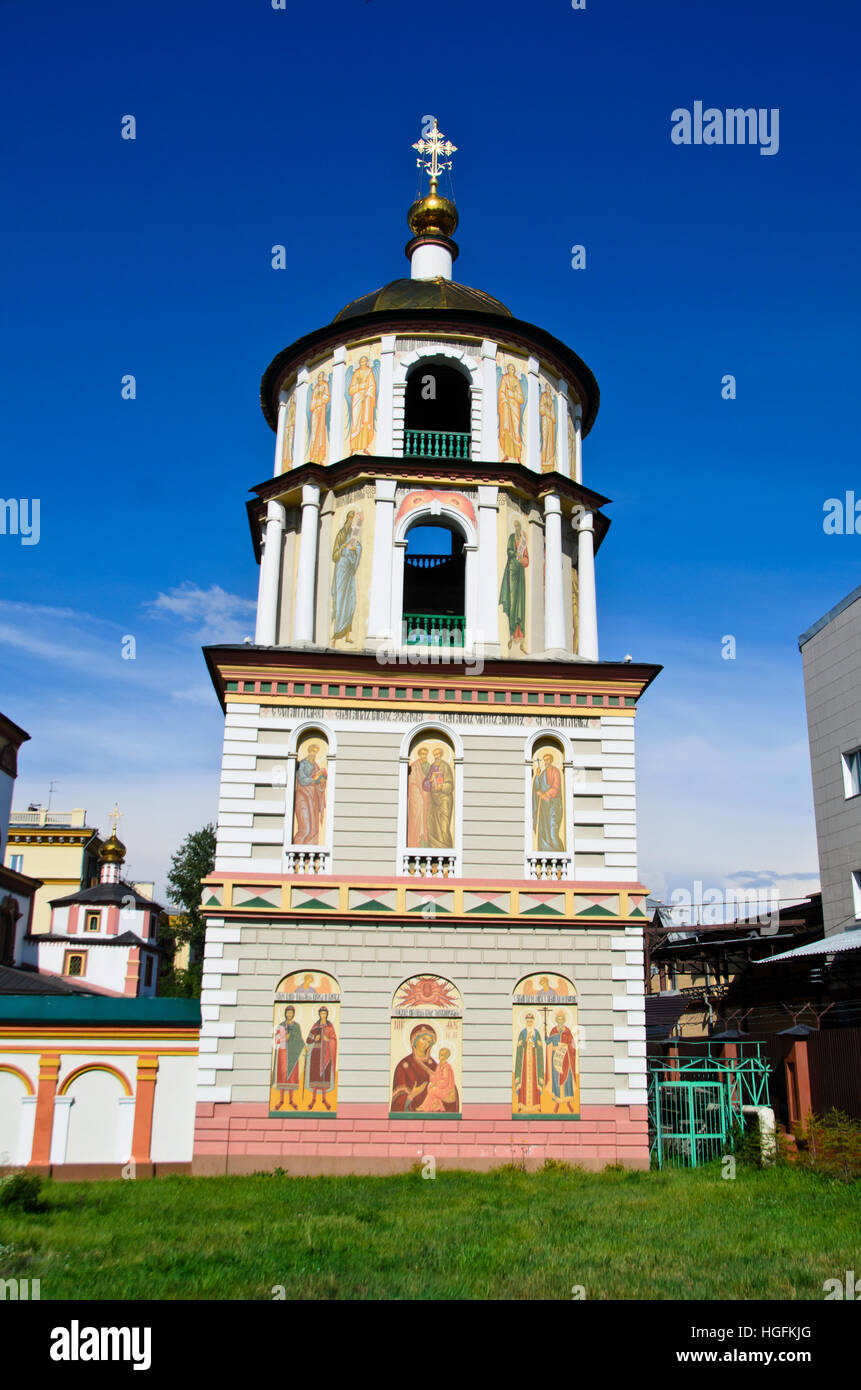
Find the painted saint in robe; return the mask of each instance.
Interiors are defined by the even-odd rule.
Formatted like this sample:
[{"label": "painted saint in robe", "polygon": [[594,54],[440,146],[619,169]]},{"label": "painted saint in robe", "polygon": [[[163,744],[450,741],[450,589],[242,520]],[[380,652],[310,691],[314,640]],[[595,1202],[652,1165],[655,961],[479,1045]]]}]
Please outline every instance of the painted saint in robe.
[{"label": "painted saint in robe", "polygon": [[534,1013],[528,1012],[524,1020],[524,1026],[519,1035],[515,1057],[514,1078],[517,1111],[523,1113],[539,1112],[541,1107],[541,1094],[544,1084],[544,1046]]},{"label": "painted saint in robe", "polygon": [[516,642],[525,653],[526,572],[529,562],[527,543],[520,521],[515,521],[513,531],[508,537],[506,563],[499,595],[499,602],[508,619],[509,629],[508,649]]},{"label": "painted saint in robe", "polygon": [[454,777],[451,765],[445,758],[443,748],[438,746],[433,749],[433,760],[422,782],[422,790],[428,794],[427,815],[427,843],[429,848],[453,849],[453,823]]},{"label": "painted saint in robe", "polygon": [[455,1110],[459,1109],[455,1072],[449,1061],[451,1054],[450,1048],[441,1047],[439,1053],[439,1062],[425,1093],[425,1098],[415,1108],[417,1113],[442,1113],[453,1105]]},{"label": "painted saint in robe", "polygon": [[308,460],[320,464],[326,464],[328,457],[328,439],[326,418],[327,408],[330,398],[330,392],[325,373],[321,370],[318,374],[311,392],[309,410],[311,427]]},{"label": "painted saint in robe", "polygon": [[[438,1064],[430,1055],[431,1049],[437,1041],[436,1031],[430,1024],[423,1022],[416,1025],[410,1032],[410,1055],[401,1059],[394,1070],[390,1111],[394,1113],[413,1113],[420,1112],[438,1068]],[[435,1111],[438,1103],[441,1113],[459,1113],[460,1103],[452,1069],[452,1073],[451,1078],[445,1073],[445,1095],[433,1094],[432,1103]]]},{"label": "painted saint in robe", "polygon": [[542,472],[554,471],[556,467],[556,404],[554,394],[549,385],[545,384],[541,392],[539,405],[541,444],[541,466]]},{"label": "painted saint in robe", "polygon": [[360,537],[362,514],[360,510],[348,510],[345,521],[337,534],[333,548],[332,611],[333,640],[343,639],[352,644],[353,640],[350,635],[356,609],[356,576],[362,553]]},{"label": "painted saint in robe", "polygon": [[428,810],[430,802],[430,790],[425,790],[425,782],[429,777],[431,766],[428,746],[422,743],[409,765],[408,782],[407,834],[407,846],[414,848],[427,848],[429,844],[428,837]]},{"label": "painted saint in robe", "polygon": [[294,445],[296,414],[296,401],[295,392],[290,397],[286,414],[283,447],[283,471],[288,471],[292,466]]},{"label": "painted saint in robe", "polygon": [[279,1101],[274,1110],[281,1110],[286,1099],[291,1109],[295,1110],[299,1108],[295,1103],[295,1096],[301,1087],[301,1065],[304,1052],[304,1042],[300,1025],[295,1018],[296,1011],[294,1006],[289,1005],[285,1008],[283,1020],[275,1029],[275,1043],[272,1085],[279,1093]]},{"label": "painted saint in robe", "polygon": [[351,453],[360,453],[369,454],[375,438],[376,379],[367,356],[362,355],[358,367],[353,371],[348,388],[350,400],[350,414],[349,445]]},{"label": "painted saint in robe", "polygon": [[521,462],[522,447],[521,412],[524,401],[524,393],[513,364],[509,363],[500,380],[498,389],[499,445],[502,461],[510,461]]},{"label": "painted saint in robe", "polygon": [[546,750],[534,760],[532,792],[533,825],[536,850],[546,852],[565,852],[563,824],[563,782],[561,770],[554,764],[553,754]]},{"label": "painted saint in robe", "polygon": [[328,1111],[332,1108],[325,1097],[335,1086],[337,1055],[337,1039],[335,1029],[329,1020],[329,1009],[322,1005],[318,1011],[318,1018],[309,1031],[306,1042],[305,1090],[313,1094],[308,1109],[313,1110],[319,1093],[324,1108]]},{"label": "painted saint in robe", "polygon": [[567,1024],[567,1015],[563,1009],[556,1013],[554,1024],[547,1036],[547,1073],[554,1105],[554,1113],[558,1112],[560,1104],[567,1103],[569,1111],[575,1113],[574,1094],[576,1067],[576,1054],[573,1035]]},{"label": "painted saint in robe", "polygon": [[321,746],[315,742],[310,742],[302,758],[297,760],[294,799],[293,843],[297,845],[320,845],[325,843],[326,786],[328,778],[327,770],[316,762]]}]

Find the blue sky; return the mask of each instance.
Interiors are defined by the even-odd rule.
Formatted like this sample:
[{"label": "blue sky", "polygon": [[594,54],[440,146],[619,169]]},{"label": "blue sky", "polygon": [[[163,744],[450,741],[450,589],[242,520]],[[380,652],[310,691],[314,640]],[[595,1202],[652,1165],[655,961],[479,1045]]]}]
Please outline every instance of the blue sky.
[{"label": "blue sky", "polygon": [[[798,634],[859,582],[861,536],[823,534],[823,502],[857,487],[858,277],[857,13],[848,4],[732,0],[720,6],[592,1],[580,12],[559,0],[533,7],[477,0],[466,8],[361,0],[273,11],[270,1],[74,6],[1,0],[0,35],[6,205],[0,278],[7,328],[2,344],[2,495],[41,499],[39,545],[0,535],[0,707],[34,736],[22,757],[16,805],[45,800],[55,778],[54,806],[85,806],[100,826],[118,798],[133,874],[161,881],[172,849],[216,811],[221,719],[199,652],[201,641],[240,640],[251,628],[257,576],[243,507],[248,488],[271,474],[273,438],[258,408],[259,377],[275,353],[360,294],[407,272],[405,213],[418,184],[411,145],[429,111],[458,146],[453,183],[461,220],[455,274],[568,342],[595,371],[603,395],[598,420],[584,447],[584,481],[613,499],[598,569],[601,654],[665,664],[639,713],[641,875],[659,893],[753,875],[790,893],[815,882],[816,862]],[[672,110],[705,106],[780,109],[780,150],[770,157],[749,146],[675,146],[670,139]],[[270,247],[287,245],[288,269],[271,269]],[[121,117],[136,116],[137,140],[120,139]],[[123,374],[136,375],[137,399],[121,400]],[[721,399],[724,374],[736,375],[737,400]],[[586,246],[586,269],[571,269],[572,244]],[[136,661],[121,660],[124,635],[136,636]],[[736,660],[721,659],[724,635],[736,637]]]}]

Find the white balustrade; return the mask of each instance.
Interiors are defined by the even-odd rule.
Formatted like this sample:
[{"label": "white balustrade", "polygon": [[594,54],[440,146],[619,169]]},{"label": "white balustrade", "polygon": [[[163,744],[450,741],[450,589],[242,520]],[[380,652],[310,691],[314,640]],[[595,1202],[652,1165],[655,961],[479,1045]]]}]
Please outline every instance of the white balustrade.
[{"label": "white balustrade", "polygon": [[573,879],[573,856],[564,854],[544,853],[535,853],[527,856],[526,869],[526,878],[531,879]]}]

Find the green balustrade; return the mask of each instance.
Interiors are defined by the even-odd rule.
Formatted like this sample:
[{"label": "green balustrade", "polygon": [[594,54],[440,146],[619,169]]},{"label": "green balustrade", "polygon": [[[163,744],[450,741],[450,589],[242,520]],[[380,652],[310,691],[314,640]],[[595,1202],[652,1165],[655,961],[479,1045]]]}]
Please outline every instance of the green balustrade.
[{"label": "green balustrade", "polygon": [[403,643],[410,645],[423,645],[441,647],[463,647],[465,639],[465,616],[414,614],[404,613],[403,618]]},{"label": "green balustrade", "polygon": [[461,432],[416,430],[406,428],[404,452],[405,457],[413,457],[456,460],[470,458],[470,434]]}]

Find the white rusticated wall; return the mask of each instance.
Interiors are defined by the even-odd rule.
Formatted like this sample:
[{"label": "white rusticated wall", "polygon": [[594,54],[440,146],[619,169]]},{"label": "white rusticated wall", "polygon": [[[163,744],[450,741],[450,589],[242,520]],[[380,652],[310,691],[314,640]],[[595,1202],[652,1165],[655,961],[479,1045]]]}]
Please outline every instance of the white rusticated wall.
[{"label": "white rusticated wall", "polygon": [[[286,770],[290,732],[307,717],[282,718],[267,707],[234,702],[227,705],[215,872],[282,873],[285,820],[291,810],[286,804]],[[523,879],[530,813],[524,789],[524,762],[527,739],[539,728],[554,729],[554,711],[546,708],[523,714],[535,722],[502,726],[492,722],[494,707],[485,710],[487,726],[460,721],[443,705],[438,716],[420,716],[459,733],[463,741],[463,876]],[[332,858],[328,871],[336,875],[397,873],[398,820],[407,813],[398,804],[398,772],[402,739],[418,719],[358,719],[347,711],[320,710],[316,724],[337,734],[337,784],[327,812],[334,816]],[[575,878],[595,882],[637,882],[634,720],[630,717],[595,714],[594,728],[567,728],[557,721],[572,744],[571,773],[573,779]]]},{"label": "white rusticated wall", "polygon": [[282,976],[296,970],[324,970],[337,978],[342,995],[339,1036],[339,1102],[386,1102],[389,1094],[389,1018],[393,992],[407,977],[438,972],[457,986],[463,999],[463,1102],[510,1104],[512,1064],[512,993],[527,973],[562,973],[571,978],[578,991],[581,1100],[582,1105],[641,1105],[646,1103],[645,1019],[642,928],[602,926],[556,928],[426,924],[310,923],[220,924],[214,921],[208,926],[202,990],[202,1021],[197,1098],[203,1102],[268,1102],[274,995]]}]

